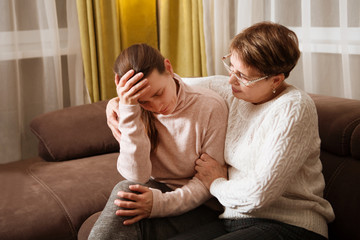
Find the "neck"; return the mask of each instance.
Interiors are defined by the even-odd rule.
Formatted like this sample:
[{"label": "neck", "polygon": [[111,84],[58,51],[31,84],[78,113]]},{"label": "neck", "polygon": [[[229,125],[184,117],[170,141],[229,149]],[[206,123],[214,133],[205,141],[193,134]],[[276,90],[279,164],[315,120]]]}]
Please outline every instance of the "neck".
[{"label": "neck", "polygon": [[256,105],[258,104],[261,104],[269,101],[275,98],[279,95],[289,86],[288,84],[283,82],[276,90],[276,92],[274,93],[271,92],[271,96],[270,94],[269,97],[262,101],[257,103],[252,103]]}]

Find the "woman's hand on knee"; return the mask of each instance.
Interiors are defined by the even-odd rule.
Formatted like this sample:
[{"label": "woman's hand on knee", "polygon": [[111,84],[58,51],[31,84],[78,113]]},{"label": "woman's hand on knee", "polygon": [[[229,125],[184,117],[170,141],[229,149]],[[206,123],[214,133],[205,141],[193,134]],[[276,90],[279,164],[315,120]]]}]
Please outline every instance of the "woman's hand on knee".
[{"label": "woman's hand on knee", "polygon": [[[152,208],[153,202],[153,194],[151,190],[147,187],[140,185],[129,185],[129,189],[134,192],[127,192],[120,191],[117,195],[121,198],[126,200],[115,199],[114,204],[122,208],[116,211],[116,215],[120,216],[124,216],[133,217],[128,219],[123,222],[124,225],[130,225],[150,216]],[[139,193],[133,193],[137,192]]]}]

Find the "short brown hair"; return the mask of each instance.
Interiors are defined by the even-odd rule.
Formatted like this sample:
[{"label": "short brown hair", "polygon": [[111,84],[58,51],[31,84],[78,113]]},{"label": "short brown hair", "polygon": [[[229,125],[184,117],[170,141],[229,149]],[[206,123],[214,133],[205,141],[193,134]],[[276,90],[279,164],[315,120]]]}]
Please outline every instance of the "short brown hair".
[{"label": "short brown hair", "polygon": [[275,75],[283,73],[286,79],[288,77],[291,71],[295,66],[300,56],[300,51],[298,45],[298,38],[294,32],[282,25],[270,22],[260,22],[244,30],[236,36],[233,39],[230,46],[230,51],[238,54],[238,55],[245,64],[258,70],[259,72],[269,76]]}]

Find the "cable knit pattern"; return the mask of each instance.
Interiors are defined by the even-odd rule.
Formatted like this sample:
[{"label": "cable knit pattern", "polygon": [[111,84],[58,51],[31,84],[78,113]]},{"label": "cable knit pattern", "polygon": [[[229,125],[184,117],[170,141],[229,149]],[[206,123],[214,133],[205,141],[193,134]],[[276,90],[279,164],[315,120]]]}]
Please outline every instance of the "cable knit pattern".
[{"label": "cable knit pattern", "polygon": [[169,115],[155,114],[155,125],[158,131],[159,143],[157,150],[150,155],[150,142],[145,132],[140,116],[141,109],[139,105],[119,105],[119,128],[122,134],[120,144],[120,152],[117,165],[118,171],[127,179],[135,182],[146,183],[150,177],[159,182],[165,183],[175,191],[163,193],[159,190],[153,188],[153,205],[150,217],[161,217],[182,214],[202,204],[211,197],[210,193],[200,180],[194,177],[195,173],[195,160],[199,158],[202,153],[207,153],[223,164],[224,160],[224,146],[228,112],[225,102],[218,94],[208,89],[188,86],[176,75],[176,79],[179,83],[178,99],[175,111]]},{"label": "cable knit pattern", "polygon": [[312,100],[306,93],[291,86],[274,99],[263,104],[255,105],[232,97],[231,88],[224,82],[225,78],[220,75],[204,80],[198,80],[196,84],[208,87],[219,93],[227,102],[229,109],[229,114],[225,150],[225,160],[229,165],[228,173],[230,180],[224,179],[216,179],[211,186],[210,191],[225,207],[225,212],[219,217],[228,219],[251,218],[268,218],[304,228],[327,237],[328,236],[327,223],[334,219],[334,214],[331,206],[328,201],[322,198],[325,184],[322,172],[322,166],[319,158],[320,152],[320,141],[318,133],[318,124],[316,108]]}]

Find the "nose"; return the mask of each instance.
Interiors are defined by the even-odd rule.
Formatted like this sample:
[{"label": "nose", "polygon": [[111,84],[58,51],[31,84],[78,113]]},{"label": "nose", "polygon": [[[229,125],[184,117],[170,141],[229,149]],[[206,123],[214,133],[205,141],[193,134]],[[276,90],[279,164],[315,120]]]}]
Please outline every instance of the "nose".
[{"label": "nose", "polygon": [[232,74],[230,74],[229,77],[228,83],[232,85],[239,85],[237,78]]}]

